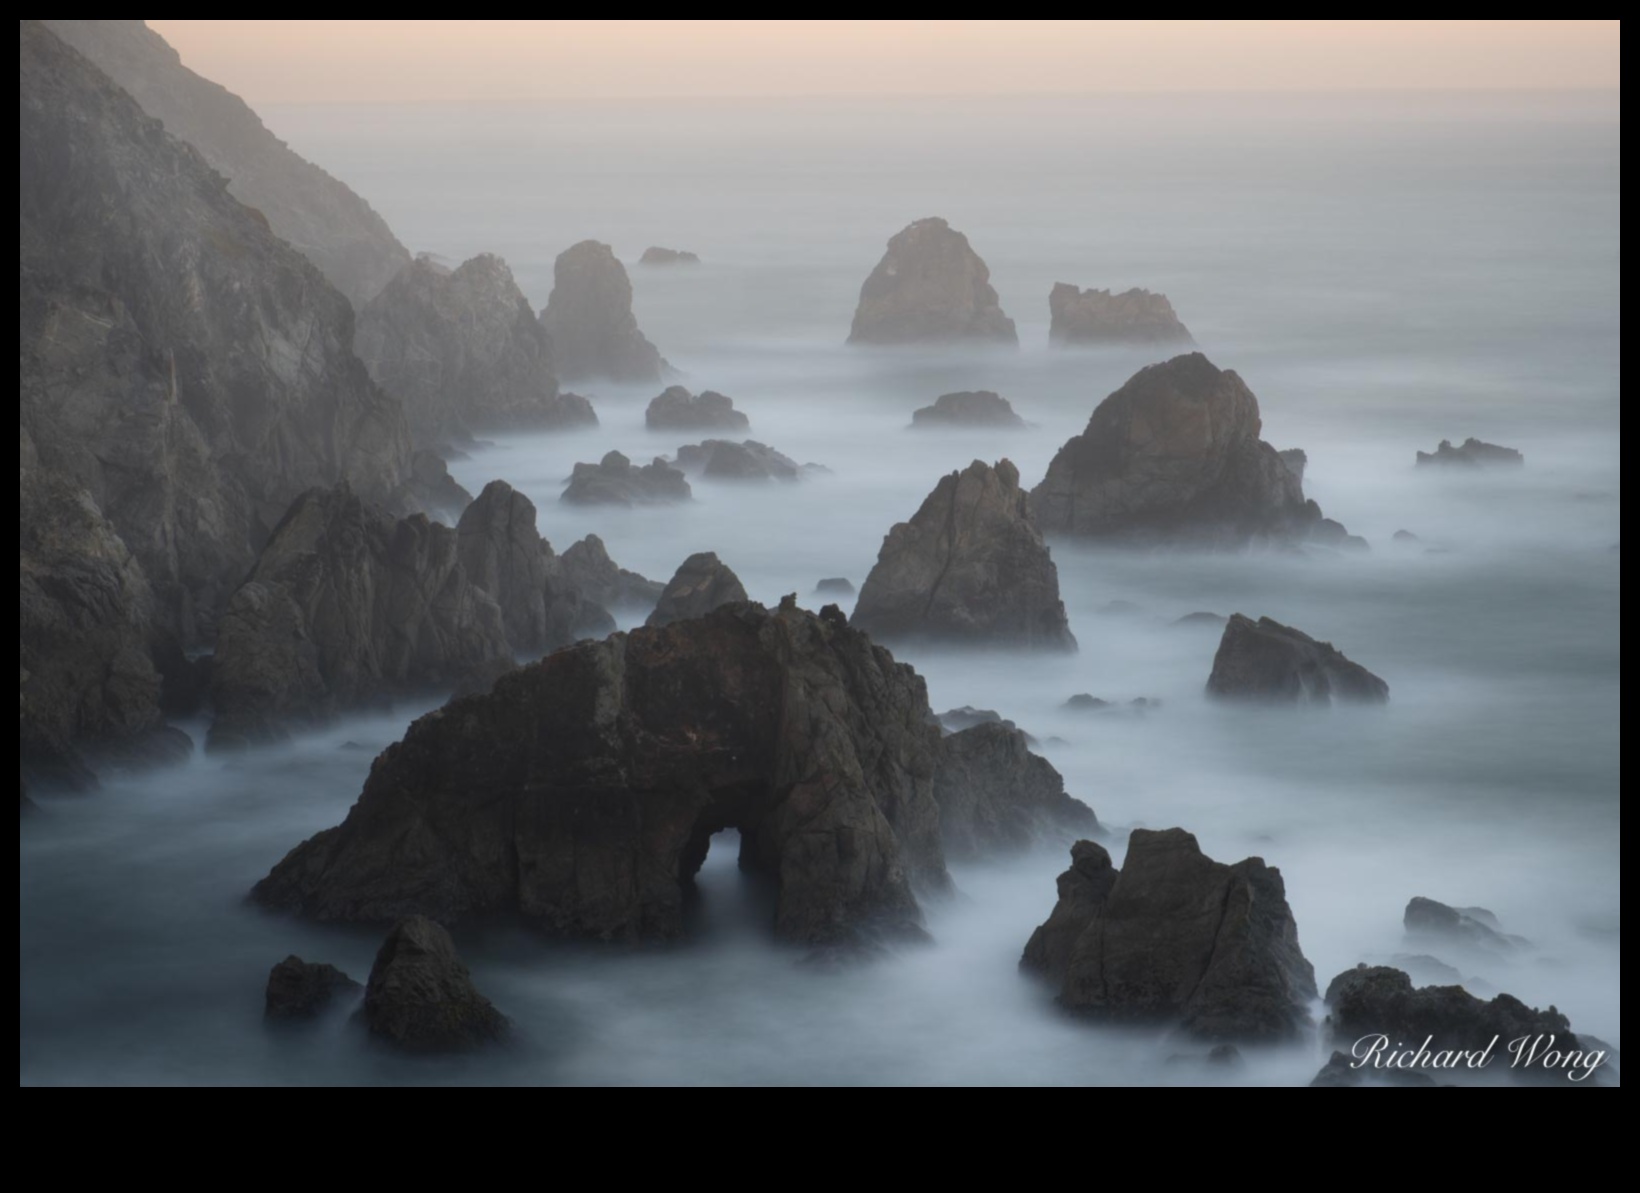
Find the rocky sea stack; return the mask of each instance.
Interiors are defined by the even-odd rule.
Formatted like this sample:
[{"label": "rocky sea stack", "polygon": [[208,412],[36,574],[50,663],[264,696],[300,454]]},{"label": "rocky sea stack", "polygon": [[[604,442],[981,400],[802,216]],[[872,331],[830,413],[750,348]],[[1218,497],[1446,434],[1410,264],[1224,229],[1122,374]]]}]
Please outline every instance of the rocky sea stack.
[{"label": "rocky sea stack", "polygon": [[1443,441],[1434,454],[1418,453],[1418,468],[1451,468],[1461,470],[1475,470],[1491,468],[1520,468],[1525,466],[1525,456],[1517,450],[1485,443],[1476,439],[1469,439],[1460,447],[1456,447],[1449,441]]},{"label": "rocky sea stack", "polygon": [[417,443],[425,445],[465,439],[470,433],[574,429],[599,425],[596,414],[585,398],[559,393],[550,337],[535,316],[506,263],[496,256],[479,256],[452,272],[424,257],[409,267],[360,313],[357,350],[378,383],[403,400]]},{"label": "rocky sea stack", "polygon": [[1191,346],[1195,341],[1166,296],[1137,288],[1118,295],[1108,290],[1083,290],[1061,282],[1053,290],[1050,301],[1052,318],[1051,341],[1056,347],[1123,345]]},{"label": "rocky sea stack", "polygon": [[744,431],[751,427],[750,418],[736,410],[734,400],[722,394],[707,390],[698,396],[680,386],[670,388],[652,402],[646,413],[646,424],[651,431]]},{"label": "rocky sea stack", "polygon": [[944,219],[927,219],[914,224],[891,240],[886,256],[864,285],[850,340],[851,344],[888,346],[963,341],[1018,346],[1016,324],[1003,313],[998,294],[990,283],[990,271],[964,235],[952,229]]},{"label": "rocky sea stack", "polygon": [[692,474],[698,474],[711,481],[736,482],[770,482],[795,483],[816,469],[803,467],[790,458],[766,445],[752,441],[737,443],[720,440],[710,440],[700,444],[685,446],[677,453],[676,466]]},{"label": "rocky sea stack", "polygon": [[1328,706],[1336,703],[1384,704],[1391,694],[1387,683],[1344,656],[1330,644],[1318,642],[1299,631],[1265,618],[1257,622],[1238,614],[1232,617],[1225,631],[1208,686],[1208,694],[1217,699],[1272,704]]},{"label": "rocky sea stack", "polygon": [[1195,353],[1143,370],[1099,407],[1083,435],[1070,441],[1053,461],[1045,481],[1032,493],[1032,509],[1044,533],[1117,541],[1234,548],[1254,543],[1313,542],[1341,546],[1350,540],[1344,528],[1325,520],[1318,506],[1305,500],[1302,484],[1275,449],[1261,440],[1262,424],[1258,401],[1237,374],[1217,369],[1206,357]]},{"label": "rocky sea stack", "polygon": [[649,466],[637,467],[626,455],[612,451],[597,465],[577,464],[562,499],[565,503],[581,505],[609,505],[631,507],[682,503],[692,500],[693,493],[686,475],[658,457]]},{"label": "rocky sea stack", "polygon": [[1124,867],[1117,872],[1106,849],[1084,841],[1073,849],[1073,868],[1059,879],[1060,900],[1052,916],[1030,941],[1021,967],[1053,984],[1066,1010],[1103,1021],[1173,1027],[1208,1040],[1226,1042],[1283,1042],[1297,1040],[1312,1024],[1309,1006],[1317,994],[1314,971],[1303,955],[1281,873],[1257,859],[1226,867],[1207,858],[1191,834],[1176,830],[1133,833]]},{"label": "rocky sea stack", "polygon": [[398,923],[379,951],[365,993],[363,1018],[373,1036],[399,1051],[422,1055],[461,1053],[507,1042],[513,1030],[509,1021],[477,990],[448,933],[435,922],[417,917]]},{"label": "rocky sea stack", "polygon": [[552,340],[560,378],[566,381],[603,381],[634,385],[660,382],[670,369],[658,350],[643,336],[633,311],[633,288],[626,270],[608,245],[588,240],[563,253],[557,260],[555,288],[541,319]]},{"label": "rocky sea stack", "polygon": [[993,467],[980,462],[943,479],[911,522],[894,527],[885,541],[878,563],[864,585],[853,620],[856,626],[886,641],[931,640],[963,645],[1064,652],[1077,649],[1060,595],[1058,572],[1046,544],[1032,523],[1016,466],[1005,460]]},{"label": "rocky sea stack", "polygon": [[640,261],[641,266],[656,268],[696,266],[701,265],[701,258],[694,252],[677,250],[661,247],[651,247],[644,252]]},{"label": "rocky sea stack", "polygon": [[1051,764],[1032,753],[1028,736],[1010,723],[982,723],[943,739],[935,784],[947,857],[953,860],[968,860],[1029,849],[1046,841],[1071,841],[1100,833],[1099,821],[1090,807],[1066,794],[1063,778]]},{"label": "rocky sea stack", "polygon": [[648,620],[648,628],[655,629],[703,617],[721,607],[746,603],[749,597],[739,578],[715,554],[704,553],[693,556],[685,562],[662,595],[655,611]]},{"label": "rocky sea stack", "polygon": [[949,394],[941,397],[934,406],[918,410],[913,416],[913,426],[918,429],[955,428],[1020,429],[1026,426],[1008,401],[994,392],[969,392]]}]

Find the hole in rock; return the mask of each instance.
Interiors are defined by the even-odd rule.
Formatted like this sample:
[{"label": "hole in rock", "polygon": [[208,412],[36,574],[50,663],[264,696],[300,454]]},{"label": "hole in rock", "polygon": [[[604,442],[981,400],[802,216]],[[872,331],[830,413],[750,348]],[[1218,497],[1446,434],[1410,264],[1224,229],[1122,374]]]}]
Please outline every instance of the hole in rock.
[{"label": "hole in rock", "polygon": [[703,830],[681,867],[686,877],[693,869],[693,880],[685,880],[686,926],[689,936],[705,939],[768,937],[774,928],[779,893],[777,882],[759,869],[750,838],[731,827],[711,834]]}]

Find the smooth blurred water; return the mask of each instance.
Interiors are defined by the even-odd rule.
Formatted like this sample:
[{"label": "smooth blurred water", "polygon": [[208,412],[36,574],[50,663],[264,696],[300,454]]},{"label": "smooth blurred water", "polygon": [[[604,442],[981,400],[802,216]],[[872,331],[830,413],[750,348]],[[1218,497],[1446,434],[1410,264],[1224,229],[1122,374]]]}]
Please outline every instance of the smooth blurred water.
[{"label": "smooth blurred water", "polygon": [[[470,489],[502,477],[533,496],[555,546],[598,532],[622,564],[663,580],[694,550],[716,550],[765,603],[838,575],[862,582],[889,527],[913,514],[940,475],[976,459],[1013,458],[1030,485],[1101,400],[1149,358],[1047,351],[1047,296],[1053,282],[1166,290],[1213,360],[1241,372],[1261,398],[1269,441],[1310,452],[1310,493],[1376,549],[1361,557],[1139,555],[1054,544],[1080,655],[1074,659],[912,654],[939,706],[995,707],[1025,726],[1119,840],[1130,826],[1188,827],[1220,861],[1261,854],[1285,871],[1306,950],[1322,976],[1405,952],[1400,915],[1413,895],[1490,908],[1539,947],[1507,963],[1452,957],[1477,989],[1560,1006],[1580,1029],[1620,1044],[1620,122],[1616,95],[1052,100],[932,103],[608,104],[533,110],[287,109],[270,114],[274,128],[369,197],[413,248],[452,258],[502,252],[537,306],[546,302],[555,254],[586,236],[609,240],[631,262],[651,243],[701,252],[701,269],[634,272],[641,323],[692,386],[730,392],[754,421],[753,436],[834,474],[788,489],[699,486],[692,506],[635,512],[574,509],[557,501],[572,466],[617,448],[641,460],[682,445],[643,429],[649,391],[594,391],[604,426],[583,436],[507,440],[453,469]],[[1320,1065],[1319,1047],[1255,1057],[1239,1075],[1168,1063],[1185,1046],[1066,1023],[1014,970],[1026,938],[1051,909],[1063,851],[956,874],[963,898],[930,911],[936,946],[856,973],[817,975],[767,941],[762,909],[721,847],[708,863],[697,946],[637,957],[557,950],[502,932],[461,938],[481,985],[525,1030],[519,1053],[427,1067],[377,1054],[339,1020],[309,1034],[267,1033],[259,1018],[266,970],[291,951],[366,975],[378,934],[317,929],[250,911],[242,896],[290,847],[345,815],[375,755],[419,710],[341,726],[284,752],[121,783],[25,824],[20,847],[20,1080],[24,1083],[965,1083],[1054,1084],[1305,1083]],[[854,353],[842,347],[859,286],[899,227],[936,213],[971,235],[1026,342],[1020,354]],[[1171,624],[1196,611],[1274,616],[1330,641],[1392,683],[1388,710],[1299,714],[1221,709],[1201,699],[1218,632]],[[910,413],[948,390],[996,388],[1034,425],[1015,434],[912,434]],[[1531,463],[1521,474],[1432,477],[1412,471],[1415,452],[1473,435],[1521,448]],[[1159,712],[1088,719],[1061,710],[1081,691],[1112,700],[1161,699]],[[1141,613],[1101,615],[1118,599]]]}]

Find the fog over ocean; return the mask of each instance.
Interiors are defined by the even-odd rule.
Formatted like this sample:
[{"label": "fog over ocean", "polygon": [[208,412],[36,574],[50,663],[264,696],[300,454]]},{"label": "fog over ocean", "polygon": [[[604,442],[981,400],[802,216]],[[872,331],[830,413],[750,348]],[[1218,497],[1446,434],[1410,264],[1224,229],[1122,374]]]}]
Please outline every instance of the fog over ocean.
[{"label": "fog over ocean", "polygon": [[[1620,96],[1456,95],[588,104],[535,108],[288,107],[263,112],[273,129],[371,201],[408,246],[456,263],[482,251],[504,256],[537,309],[548,300],[555,256],[586,237],[610,242],[632,271],[640,325],[692,388],[727,392],[752,421],[751,437],[831,474],[760,490],[696,482],[694,504],[634,511],[570,507],[557,500],[573,467],[618,449],[641,463],[691,441],[643,426],[655,389],[590,388],[603,427],[569,436],[503,438],[451,466],[467,489],[504,478],[537,502],[542,533],[560,550],[595,532],[622,566],[665,581],[690,553],[715,550],[766,604],[840,576],[862,584],[890,527],[911,517],[942,475],[978,460],[1013,459],[1030,488],[1100,402],[1158,354],[1048,350],[1048,295],[1054,283],[1164,291],[1214,363],[1238,371],[1261,400],[1266,441],[1309,453],[1308,494],[1374,548],[1365,555],[1139,553],[1052,543],[1079,656],[896,652],[928,678],[934,708],[993,708],[1022,726],[1108,828],[1118,863],[1127,829],[1185,827],[1221,862],[1259,855],[1280,868],[1317,978],[1410,953],[1400,919],[1414,895],[1491,911],[1534,947],[1508,959],[1450,956],[1476,995],[1513,994],[1620,1048]],[[291,952],[365,976],[381,934],[319,927],[256,912],[244,896],[291,847],[346,816],[376,755],[426,709],[405,707],[256,755],[195,758],[184,770],[109,782],[94,799],[53,801],[20,845],[21,1084],[467,1083],[610,1084],[1307,1084],[1325,1059],[1321,1045],[1258,1053],[1236,1074],[1169,1062],[1199,1045],[1069,1022],[1015,969],[1026,940],[1053,908],[1064,850],[954,872],[961,896],[928,909],[933,945],[860,970],[815,974],[768,940],[766,911],[721,841],[703,872],[695,947],[639,955],[552,948],[508,930],[456,934],[481,989],[521,1027],[521,1050],[426,1065],[371,1050],[360,1033],[275,1036],[260,1019],[268,967]],[[936,214],[969,236],[1021,332],[1020,353],[844,348],[860,287],[896,231]],[[1220,631],[1173,624],[1201,611],[1269,616],[1331,643],[1391,683],[1389,707],[1323,713],[1223,708],[1203,699]],[[999,391],[1031,426],[1015,433],[912,433],[911,414],[949,391]],[[1415,453],[1473,436],[1525,452],[1526,471],[1418,474]],[[1078,693],[1162,707],[1088,718],[1062,709]],[[651,244],[700,253],[699,269],[636,268]]]}]

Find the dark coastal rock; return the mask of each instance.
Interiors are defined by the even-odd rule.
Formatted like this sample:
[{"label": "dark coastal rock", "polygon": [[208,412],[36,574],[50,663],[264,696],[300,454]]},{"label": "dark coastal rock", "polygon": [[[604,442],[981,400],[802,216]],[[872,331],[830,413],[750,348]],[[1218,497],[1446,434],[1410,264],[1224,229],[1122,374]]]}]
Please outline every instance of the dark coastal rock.
[{"label": "dark coastal rock", "polygon": [[1387,683],[1344,656],[1332,646],[1266,618],[1256,623],[1238,614],[1229,620],[1208,686],[1208,694],[1216,699],[1282,704],[1327,706],[1333,703],[1387,703],[1391,691]]},{"label": "dark coastal rock", "polygon": [[1436,1088],[1439,1084],[1428,1074],[1412,1071],[1386,1070],[1381,1071],[1364,1069],[1358,1066],[1353,1057],[1336,1051],[1331,1060],[1312,1083],[1311,1088],[1361,1088],[1374,1087],[1397,1088]]},{"label": "dark coastal rock", "polygon": [[807,470],[785,455],[765,445],[752,441],[739,443],[717,440],[711,440],[701,444],[682,447],[678,453],[675,466],[713,481],[765,483],[771,481],[794,483],[801,479]]},{"label": "dark coastal rock", "polygon": [[610,452],[598,465],[578,464],[562,499],[566,503],[584,505],[611,505],[628,507],[682,503],[692,500],[693,492],[685,474],[660,459],[645,467],[635,467],[629,458],[618,452]]},{"label": "dark coastal rock", "polygon": [[977,461],[964,472],[945,477],[910,523],[896,526],[886,538],[878,563],[863,586],[853,623],[884,641],[925,639],[966,645],[1066,652],[1077,650],[1060,595],[1058,572],[1045,541],[1032,523],[1016,466],[1005,460],[993,467]]},{"label": "dark coastal rock", "polygon": [[1261,440],[1262,422],[1257,399],[1237,374],[1219,370],[1201,354],[1193,354],[1143,370],[1097,409],[1085,434],[1068,442],[1052,463],[1045,481],[1032,494],[1032,510],[1043,532],[1112,541],[1231,548],[1266,542],[1285,544],[1307,541],[1324,519],[1319,507],[1305,499],[1302,484],[1274,448]]},{"label": "dark coastal rock", "polygon": [[451,271],[424,257],[408,267],[358,316],[357,351],[378,383],[403,401],[417,445],[430,445],[475,433],[574,429],[598,426],[597,415],[585,398],[560,392],[553,361],[552,340],[535,315],[504,260],[484,254]]},{"label": "dark coastal rock", "polygon": [[964,341],[1018,346],[1016,324],[1003,313],[998,294],[990,283],[990,271],[965,238],[942,219],[927,219],[914,224],[891,240],[887,254],[864,285],[849,343],[859,345],[895,345]]},{"label": "dark coastal rock", "polygon": [[1008,722],[997,711],[976,709],[970,706],[935,715],[935,720],[947,733],[954,734],[961,733],[980,726],[1012,724]]},{"label": "dark coastal rock", "polygon": [[555,288],[541,319],[552,340],[559,377],[566,381],[601,380],[634,385],[659,382],[671,369],[654,345],[643,336],[633,312],[633,290],[626,270],[609,246],[587,240],[557,258]]},{"label": "dark coastal rock", "polygon": [[722,606],[746,603],[750,599],[739,578],[715,554],[705,553],[694,556],[687,560],[667,587],[647,624],[649,628],[656,629],[704,617]]},{"label": "dark coastal rock", "polygon": [[504,678],[491,695],[457,702],[419,722],[378,761],[348,822],[298,848],[255,891],[259,903],[325,921],[382,922],[422,913],[448,923],[465,916],[513,914],[556,936],[613,941],[674,939],[683,934],[685,894],[718,831],[740,830],[742,870],[778,882],[777,933],[804,945],[841,943],[879,932],[914,932],[921,919],[914,889],[948,889],[933,782],[940,745],[922,680],[859,632],[807,613],[737,605],[701,619],[572,648]]},{"label": "dark coastal rock", "polygon": [[916,411],[912,424],[919,429],[946,427],[995,429],[1018,429],[1027,426],[1008,401],[994,392],[966,392],[944,395],[934,406]]},{"label": "dark coastal rock", "polygon": [[296,497],[310,488],[347,482],[370,500],[397,506],[411,477],[411,443],[402,407],[374,384],[353,350],[354,309],[308,260],[270,230],[268,217],[241,204],[197,150],[172,137],[127,94],[37,21],[20,22],[20,425],[29,435],[39,467],[85,490],[141,566],[153,593],[155,629],[189,649],[209,643],[221,605],[255,561],[256,551]]},{"label": "dark coastal rock", "polygon": [[1074,1012],[1105,1021],[1173,1025],[1202,1038],[1223,1041],[1281,1041],[1297,1039],[1311,1024],[1308,1004],[1317,996],[1313,970],[1303,955],[1281,873],[1256,859],[1225,867],[1205,857],[1191,834],[1174,831],[1133,833],[1125,866],[1117,873],[1106,850],[1085,842],[1074,847],[1072,870],[1060,879],[1060,904],[1026,949],[1022,968],[1047,980],[1060,991],[1060,1004]]},{"label": "dark coastal rock", "polygon": [[816,595],[823,596],[850,597],[856,595],[856,589],[853,583],[845,578],[830,578],[820,582],[816,590]]},{"label": "dark coastal rock", "polygon": [[271,1021],[305,1021],[317,1019],[332,1008],[338,1001],[364,989],[339,969],[326,965],[310,964],[293,955],[272,970],[267,986],[265,1017]]},{"label": "dark coastal rock", "polygon": [[1066,711],[1081,712],[1102,712],[1110,710],[1116,706],[1107,701],[1096,697],[1089,694],[1079,694],[1071,698],[1065,705]]},{"label": "dark coastal rock", "polygon": [[981,724],[943,739],[935,782],[935,795],[940,807],[942,833],[948,859],[969,860],[991,855],[1025,850],[1045,841],[1073,839],[1100,833],[1099,822],[1090,807],[1066,794],[1063,778],[1051,764],[1031,752],[1029,738],[1009,723]]},{"label": "dark coastal rock", "polygon": [[41,22],[107,74],[171,135],[197,149],[209,166],[227,180],[229,193],[262,215],[274,234],[298,249],[356,306],[370,302],[410,261],[410,255],[371,206],[337,179],[301,157],[265,127],[254,111],[236,96],[185,67],[176,51],[141,20],[54,20]]},{"label": "dark coastal rock", "polygon": [[701,258],[694,252],[674,250],[662,247],[651,247],[644,252],[639,263],[646,267],[660,267],[697,266],[701,264]]},{"label": "dark coastal rock", "polygon": [[749,418],[736,410],[733,399],[709,390],[697,396],[683,386],[673,386],[651,402],[646,414],[646,424],[651,431],[744,431],[751,426]]},{"label": "dark coastal rock", "polygon": [[609,611],[638,610],[646,615],[656,607],[665,590],[665,585],[619,567],[610,557],[603,541],[596,536],[590,536],[566,550],[561,557],[568,583],[586,599]]},{"label": "dark coastal rock", "polygon": [[1159,345],[1188,346],[1195,342],[1166,296],[1137,288],[1119,295],[1107,290],[1081,290],[1073,285],[1061,283],[1055,286],[1050,297],[1052,344],[1061,347],[1099,345]]},{"label": "dark coastal rock", "polygon": [[378,705],[407,692],[449,690],[473,672],[510,666],[514,656],[501,606],[469,577],[462,563],[461,534],[419,516],[397,521],[364,503],[345,487],[310,493],[297,502],[271,538],[251,574],[230,601],[221,625],[214,669],[216,719],[210,741],[219,748],[281,740],[293,725],[320,723],[337,712]]},{"label": "dark coastal rock", "polygon": [[462,1053],[506,1042],[511,1034],[511,1024],[476,988],[447,931],[434,922],[420,917],[403,920],[395,927],[379,951],[365,993],[363,1017],[372,1035],[401,1051],[422,1055]]},{"label": "dark coastal rock", "polygon": [[1409,937],[1429,939],[1464,948],[1501,953],[1514,952],[1526,943],[1504,934],[1496,917],[1483,909],[1455,909],[1425,898],[1415,898],[1405,913],[1404,926]]},{"label": "dark coastal rock", "polygon": [[1305,481],[1309,462],[1307,454],[1304,450],[1294,449],[1278,453],[1283,462],[1298,481],[1301,486]]},{"label": "dark coastal rock", "polygon": [[1426,453],[1418,453],[1418,468],[1448,467],[1463,470],[1476,470],[1486,468],[1520,468],[1526,464],[1524,455],[1516,450],[1485,443],[1475,439],[1469,439],[1460,447],[1454,447],[1450,441],[1443,441],[1433,455]]}]

